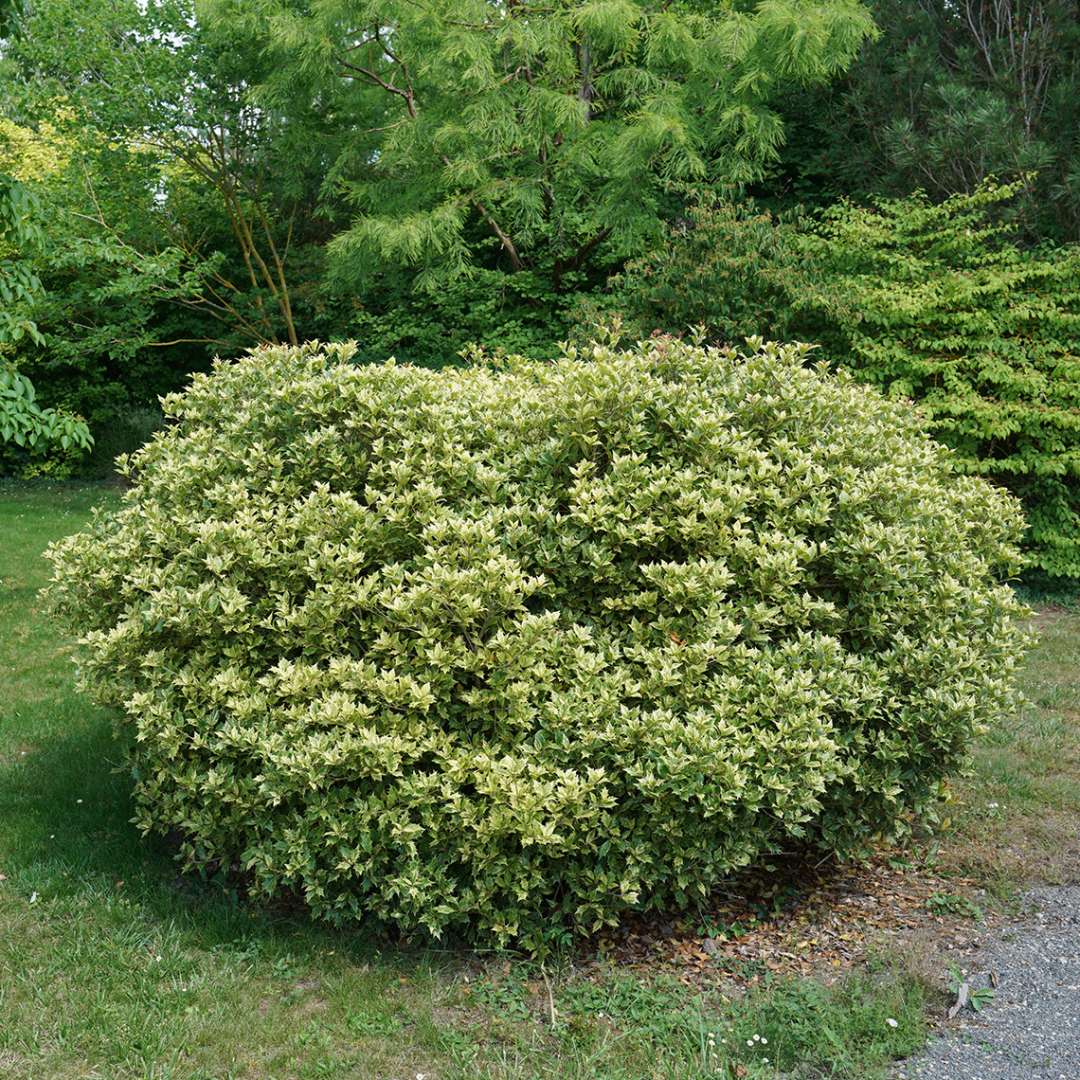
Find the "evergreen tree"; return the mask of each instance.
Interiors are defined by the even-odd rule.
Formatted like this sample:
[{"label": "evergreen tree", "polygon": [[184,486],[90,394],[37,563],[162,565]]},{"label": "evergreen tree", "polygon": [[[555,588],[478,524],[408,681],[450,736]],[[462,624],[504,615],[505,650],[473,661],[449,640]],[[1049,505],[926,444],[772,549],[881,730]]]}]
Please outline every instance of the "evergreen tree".
[{"label": "evergreen tree", "polygon": [[905,196],[920,188],[938,200],[955,193],[973,194],[988,177],[1022,181],[1024,189],[1008,210],[1027,240],[1080,240],[1080,2],[1071,0],[872,0],[871,9],[882,34],[867,44],[846,75],[827,86],[797,89],[784,97],[779,110],[792,121],[793,134],[766,183],[756,189],[775,205],[794,201],[824,206],[842,194],[865,201],[877,195]]}]

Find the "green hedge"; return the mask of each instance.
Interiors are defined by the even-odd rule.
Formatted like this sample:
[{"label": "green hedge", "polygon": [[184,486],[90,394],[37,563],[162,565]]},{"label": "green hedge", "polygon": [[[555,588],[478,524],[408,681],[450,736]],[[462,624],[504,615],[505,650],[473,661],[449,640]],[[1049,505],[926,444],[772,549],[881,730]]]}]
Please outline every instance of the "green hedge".
[{"label": "green hedge", "polygon": [[1015,500],[980,479],[953,476],[948,455],[924,435],[909,408],[808,366],[804,349],[769,345],[742,354],[661,340],[621,353],[599,344],[550,364],[515,360],[440,371],[350,363],[351,346],[264,349],[215,371],[165,403],[172,424],[134,457],[122,508],[53,547],[52,603],[83,638],[82,675],[98,699],[124,709],[140,828],[180,834],[189,866],[242,866],[259,894],[298,891],[317,915],[340,922],[370,917],[437,935],[449,930],[535,949],[571,930],[595,928],[630,909],[695,903],[731,870],[796,842],[848,854],[930,806],[977,725],[1009,707],[1022,639],[1011,589],[996,582],[1015,568],[1022,520]]}]

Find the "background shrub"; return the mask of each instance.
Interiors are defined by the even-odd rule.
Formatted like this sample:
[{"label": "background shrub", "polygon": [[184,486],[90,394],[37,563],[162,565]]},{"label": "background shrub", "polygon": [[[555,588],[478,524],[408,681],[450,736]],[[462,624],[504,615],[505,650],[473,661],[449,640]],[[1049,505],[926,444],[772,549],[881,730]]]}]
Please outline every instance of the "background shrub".
[{"label": "background shrub", "polygon": [[1012,185],[983,184],[976,192],[933,203],[922,194],[861,207],[841,201],[815,221],[777,220],[753,208],[703,200],[673,235],[668,247],[630,265],[615,284],[610,307],[623,315],[631,332],[644,336],[657,329],[678,334],[701,324],[710,339],[729,343],[757,333],[819,343],[822,356],[892,396],[913,399],[928,418],[933,436],[954,449],[958,469],[993,479],[1023,500],[1029,528],[1025,541],[1030,566],[1045,577],[1080,578],[1080,256],[1080,246],[1025,248],[1016,243],[1013,229],[999,221],[1023,185]]},{"label": "background shrub", "polygon": [[913,398],[929,418],[934,436],[956,450],[957,467],[968,473],[990,477],[1023,499],[1029,527],[1027,538],[1031,566],[1051,577],[1080,577],[1080,246],[1024,250],[1011,241],[1009,230],[992,217],[1021,187],[1020,183],[1004,186],[987,184],[971,195],[958,195],[936,205],[923,196],[881,202],[871,209],[842,204],[826,212],[821,229],[805,241],[818,278],[798,303],[812,313],[827,354],[888,394]]},{"label": "background shrub", "polygon": [[691,327],[704,327],[710,340],[722,343],[741,343],[748,336],[790,340],[796,330],[807,340],[817,340],[817,334],[809,334],[793,302],[816,277],[799,248],[800,229],[809,227],[809,220],[790,216],[780,219],[749,201],[732,202],[706,191],[686,191],[687,210],[678,223],[670,229],[668,243],[629,263],[610,281],[607,293],[582,299],[577,302],[593,325],[603,324],[608,313],[622,318],[627,336],[638,341],[657,330],[681,336]]},{"label": "background shrub", "polygon": [[54,547],[53,603],[83,637],[82,674],[97,698],[122,707],[129,731],[139,826],[181,834],[183,858],[193,867],[240,864],[265,896],[296,889],[318,915],[338,922],[372,915],[408,930],[458,930],[535,949],[572,928],[593,928],[632,908],[692,904],[733,868],[797,842],[847,854],[926,808],[963,757],[972,728],[1009,705],[1021,635],[1012,591],[995,580],[1015,568],[1022,520],[1014,499],[977,478],[958,476],[906,406],[807,365],[803,348],[766,345],[743,354],[661,340],[621,353],[600,344],[548,364],[519,360],[436,371],[392,365],[353,366],[350,346],[268,348],[202,376],[164,404],[172,423],[132,458],[123,507]]},{"label": "background shrub", "polygon": [[382,274],[377,290],[366,280],[361,291],[371,297],[346,319],[345,333],[336,335],[358,340],[357,360],[380,362],[390,355],[401,362],[430,368],[460,363],[461,352],[482,341],[489,349],[547,359],[558,354],[558,342],[568,336],[569,322],[567,311],[577,294],[558,294],[542,277],[527,271],[511,276],[480,268],[467,278],[447,283],[435,291],[415,291],[409,276]]},{"label": "background shrub", "polygon": [[35,388],[27,377],[4,362],[0,355],[0,476],[15,475],[30,477],[37,475],[67,476],[75,464],[94,444],[85,422],[79,417],[62,410],[41,407],[37,401]]}]

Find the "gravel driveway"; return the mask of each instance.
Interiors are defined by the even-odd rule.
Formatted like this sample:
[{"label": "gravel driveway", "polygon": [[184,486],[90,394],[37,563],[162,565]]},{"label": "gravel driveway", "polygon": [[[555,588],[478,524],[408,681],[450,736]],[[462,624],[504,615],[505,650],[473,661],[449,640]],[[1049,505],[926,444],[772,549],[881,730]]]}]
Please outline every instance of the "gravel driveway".
[{"label": "gravel driveway", "polygon": [[963,1021],[931,1042],[923,1054],[899,1064],[895,1075],[906,1080],[1080,1080],[1080,885],[1032,890],[1028,897],[1034,912],[1029,920],[997,932],[967,961],[971,986],[985,987],[996,981],[995,998],[977,1014],[965,1009]]}]

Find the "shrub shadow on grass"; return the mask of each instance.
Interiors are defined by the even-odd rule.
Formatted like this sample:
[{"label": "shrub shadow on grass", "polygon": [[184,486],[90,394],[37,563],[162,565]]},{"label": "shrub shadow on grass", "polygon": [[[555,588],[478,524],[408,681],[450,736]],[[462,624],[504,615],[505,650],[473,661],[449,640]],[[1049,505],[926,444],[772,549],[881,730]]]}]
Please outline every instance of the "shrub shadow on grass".
[{"label": "shrub shadow on grass", "polygon": [[[110,716],[105,711],[74,707],[79,703],[44,701],[20,713],[29,730],[53,729],[53,736],[16,749],[0,762],[0,850],[8,849],[0,868],[20,892],[40,894],[41,899],[73,900],[123,895],[133,917],[149,923],[167,923],[200,948],[231,947],[273,953],[286,950],[300,959],[332,948],[362,959],[391,944],[378,927],[360,927],[348,932],[313,922],[300,902],[265,905],[244,896],[238,880],[210,881],[181,873],[175,858],[175,844],[160,836],[144,837],[133,823],[132,779],[126,765],[123,743],[113,734]],[[429,950],[391,947],[402,963],[413,964]],[[28,714],[39,711],[50,716],[47,724]]]},{"label": "shrub shadow on grass", "polygon": [[131,890],[164,895],[163,887],[176,873],[163,843],[144,840],[132,823],[132,782],[123,765],[123,749],[111,732],[109,717],[96,709],[90,718],[70,704],[46,700],[20,710],[20,719],[30,731],[46,728],[33,714],[48,714],[50,733],[17,751],[17,757],[0,767],[0,811],[9,850],[9,869],[23,875],[62,874],[71,881],[66,890],[57,880],[58,891],[114,888],[119,880]]}]

